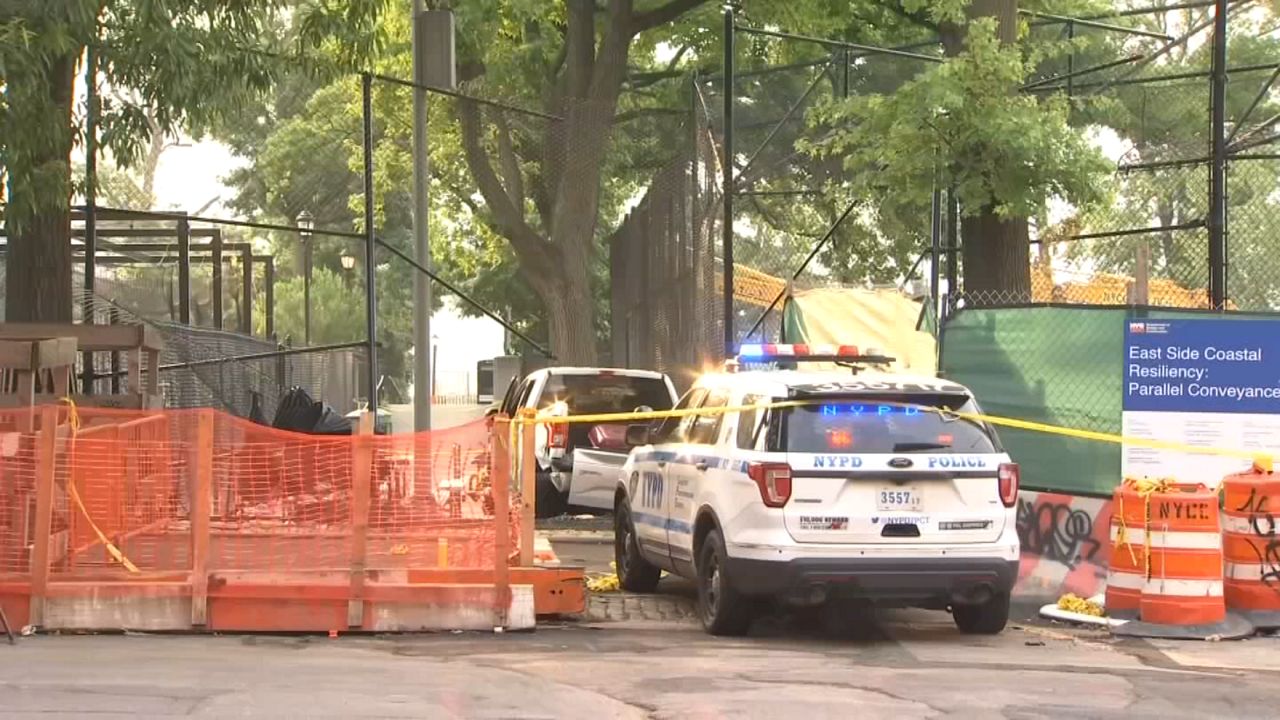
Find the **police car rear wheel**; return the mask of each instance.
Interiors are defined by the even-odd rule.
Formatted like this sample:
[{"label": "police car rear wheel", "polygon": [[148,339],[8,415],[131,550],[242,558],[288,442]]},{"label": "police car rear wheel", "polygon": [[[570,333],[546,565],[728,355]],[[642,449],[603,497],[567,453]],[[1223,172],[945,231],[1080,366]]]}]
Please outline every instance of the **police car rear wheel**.
[{"label": "police car rear wheel", "polygon": [[957,604],[952,607],[953,620],[960,631],[966,634],[979,634],[990,635],[999,634],[1006,626],[1010,610],[1010,594],[1006,592],[996,595],[986,602],[978,604]]},{"label": "police car rear wheel", "polygon": [[624,502],[620,502],[615,511],[615,564],[620,586],[625,590],[631,592],[649,593],[655,590],[661,575],[660,570],[649,563],[640,555],[634,524],[628,505]]},{"label": "police car rear wheel", "polygon": [[738,636],[746,634],[750,626],[753,607],[749,600],[735,591],[728,576],[724,561],[727,556],[721,536],[717,530],[711,530],[704,540],[699,553],[697,565],[698,595],[698,610],[705,630],[712,635],[727,636]]}]

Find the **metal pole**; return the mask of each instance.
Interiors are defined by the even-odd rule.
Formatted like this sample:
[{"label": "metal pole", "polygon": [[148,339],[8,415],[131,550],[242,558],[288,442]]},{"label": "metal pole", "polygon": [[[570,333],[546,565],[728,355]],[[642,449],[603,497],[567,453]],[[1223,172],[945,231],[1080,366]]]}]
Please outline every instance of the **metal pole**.
[{"label": "metal pole", "polygon": [[734,103],[734,13],[731,6],[724,11],[724,58],[723,124],[723,225],[722,229],[723,245],[723,300],[725,357],[735,356],[734,297],[734,210],[733,203],[735,190],[734,185],[733,115]]},{"label": "metal pole", "polygon": [[[121,354],[117,351],[112,351],[110,355],[111,369],[112,373],[111,380],[111,393],[117,395],[121,393],[121,383],[122,371]],[[115,325],[120,324],[120,317],[118,308],[112,306],[109,312],[110,324]],[[134,393],[143,392],[140,388],[130,387],[130,391]],[[130,358],[131,363],[139,357],[135,355]]]},{"label": "metal pole", "polygon": [[[97,125],[98,121],[97,68],[97,57],[95,43],[90,42],[86,50],[86,138],[85,203],[84,272],[81,323],[93,325],[96,321],[94,307],[96,268],[97,213],[96,206],[97,172]],[[94,381],[93,353],[86,350],[83,354],[83,369],[82,390],[84,394],[92,394]]]},{"label": "metal pole", "polygon": [[245,248],[242,252],[241,258],[242,270],[242,332],[246,335],[253,337],[253,315],[252,311],[253,303],[253,255],[251,249]]},{"label": "metal pole", "polygon": [[368,411],[373,413],[376,428],[378,398],[378,381],[379,375],[377,359],[376,286],[375,282],[376,258],[376,247],[374,229],[375,216],[373,171],[373,129],[372,76],[365,72],[362,78],[363,152],[364,229],[366,237],[365,272],[366,290],[366,318],[368,341]]},{"label": "metal pole", "polygon": [[851,64],[850,51],[847,49],[843,49],[843,58],[842,97],[848,99],[850,87],[850,76]]},{"label": "metal pole", "polygon": [[931,217],[931,252],[930,287],[930,304],[934,315],[935,329],[938,321],[939,304],[941,247],[942,235],[942,190],[935,185],[932,198]]},{"label": "metal pole", "polygon": [[1066,79],[1067,87],[1067,96],[1070,100],[1074,93],[1075,61],[1075,49],[1074,44],[1076,23],[1072,20],[1067,22],[1067,34],[1070,46],[1067,62],[1067,75]]},{"label": "metal pole", "polygon": [[954,186],[948,190],[947,197],[948,206],[947,213],[947,273],[946,278],[948,303],[944,310],[946,315],[950,314],[953,309],[959,291],[958,270],[959,245],[960,241],[959,228],[960,217],[958,200]]},{"label": "metal pole", "polygon": [[[416,260],[429,270],[432,266],[429,239],[429,178],[428,93],[424,88],[428,79],[424,20],[425,4],[420,0],[411,0],[413,23],[412,37],[414,78],[413,99],[414,124],[413,128],[414,198],[412,217]],[[431,400],[434,393],[434,359],[428,352],[431,337],[430,320],[432,305],[432,287],[430,278],[422,273],[414,273],[414,312],[413,316],[414,360],[414,425],[416,431],[428,430],[432,427]]]},{"label": "metal pole", "polygon": [[303,233],[302,238],[304,258],[304,346],[310,346],[312,342],[312,320],[311,291],[313,268],[313,255],[312,240],[308,233]]},{"label": "metal pole", "polygon": [[1209,244],[1209,286],[1211,305],[1214,309],[1224,308],[1226,296],[1226,230],[1225,225],[1226,203],[1226,175],[1227,153],[1225,123],[1226,119],[1227,45],[1227,0],[1217,0],[1215,7],[1214,29],[1212,51],[1212,79],[1211,86],[1212,108],[1211,128],[1212,144],[1212,156],[1210,186],[1210,210],[1208,218]]},{"label": "metal pole", "polygon": [[223,268],[222,255],[223,245],[221,229],[215,229],[211,239],[212,289],[212,298],[214,327],[221,331],[224,327],[223,314]]},{"label": "metal pole", "polygon": [[275,333],[274,315],[275,307],[274,293],[275,275],[274,258],[269,258],[265,260],[264,274],[265,334],[266,338],[275,338]]},{"label": "metal pole", "polygon": [[178,271],[179,297],[179,318],[181,323],[189,326],[191,322],[191,288],[190,265],[191,261],[190,248],[191,233],[190,222],[187,218],[180,218],[177,225],[179,262]]}]

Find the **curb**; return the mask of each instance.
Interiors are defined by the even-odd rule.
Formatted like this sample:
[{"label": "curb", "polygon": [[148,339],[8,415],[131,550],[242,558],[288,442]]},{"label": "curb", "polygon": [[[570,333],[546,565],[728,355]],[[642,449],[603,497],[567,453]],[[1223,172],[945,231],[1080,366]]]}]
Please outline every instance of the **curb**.
[{"label": "curb", "polygon": [[600,531],[539,531],[540,535],[552,543],[562,542],[567,543],[590,544],[613,544],[615,534],[611,531]]}]

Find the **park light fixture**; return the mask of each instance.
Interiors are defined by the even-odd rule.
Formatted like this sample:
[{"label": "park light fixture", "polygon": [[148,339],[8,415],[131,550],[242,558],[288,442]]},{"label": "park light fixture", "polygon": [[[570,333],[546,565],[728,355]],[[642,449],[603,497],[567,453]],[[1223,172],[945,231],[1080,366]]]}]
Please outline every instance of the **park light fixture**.
[{"label": "park light fixture", "polygon": [[308,210],[304,209],[296,216],[296,224],[300,231],[300,235],[304,241],[311,237],[311,231],[314,227],[314,216]]},{"label": "park light fixture", "polygon": [[350,271],[354,268],[356,261],[355,257],[347,253],[343,253],[340,258],[341,267],[346,271]]}]

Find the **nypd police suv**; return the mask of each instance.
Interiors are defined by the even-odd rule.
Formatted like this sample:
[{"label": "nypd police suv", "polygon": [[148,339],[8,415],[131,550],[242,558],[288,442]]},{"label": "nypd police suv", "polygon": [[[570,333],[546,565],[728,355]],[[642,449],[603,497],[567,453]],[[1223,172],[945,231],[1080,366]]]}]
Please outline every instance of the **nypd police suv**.
[{"label": "nypd police suv", "polygon": [[722,414],[687,415],[627,429],[631,450],[614,496],[616,566],[624,590],[652,592],[663,569],[691,579],[697,583],[700,615],[706,631],[723,636],[745,633],[762,598],[797,605],[838,607],[846,600],[950,610],[962,632],[994,634],[1005,628],[1020,556],[1014,516],[1020,475],[990,426],[961,416],[980,412],[971,392],[960,385],[934,378],[869,372],[865,366],[885,364],[889,358],[859,355],[856,347],[743,346],[739,360],[745,363],[819,361],[849,368],[808,372],[774,369],[705,374],[679,402],[677,409],[751,408]]}]

